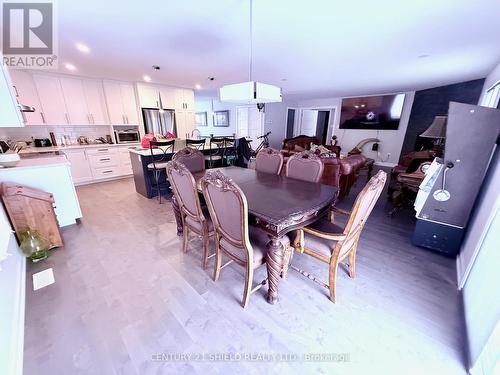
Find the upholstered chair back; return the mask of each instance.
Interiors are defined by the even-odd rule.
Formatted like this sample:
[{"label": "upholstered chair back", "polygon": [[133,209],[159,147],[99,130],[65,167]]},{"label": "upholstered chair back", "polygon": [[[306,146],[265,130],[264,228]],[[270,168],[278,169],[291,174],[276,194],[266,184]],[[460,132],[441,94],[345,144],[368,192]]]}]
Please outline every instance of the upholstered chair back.
[{"label": "upholstered chair back", "polygon": [[279,175],[283,164],[283,156],[281,152],[272,148],[268,147],[263,149],[259,151],[256,157],[256,171],[267,173]]},{"label": "upholstered chair back", "polygon": [[205,159],[203,153],[197,149],[193,147],[185,147],[174,154],[172,159],[185,165],[188,170],[192,173],[199,172],[205,170]]},{"label": "upholstered chair back", "polygon": [[286,170],[286,176],[288,177],[306,181],[314,182],[318,182],[322,175],[324,167],[323,163],[319,156],[309,151],[303,151],[295,154],[290,157],[287,163]]},{"label": "upholstered chair back", "polygon": [[381,194],[385,185],[387,174],[380,170],[375,176],[374,175],[358,195],[354,204],[347,224],[344,230],[346,237],[342,244],[342,248],[340,251],[340,257],[347,253],[358,240],[361,232],[369,216]]},{"label": "upholstered chair back", "polygon": [[222,248],[234,256],[242,261],[252,261],[248,233],[248,206],[246,198],[240,188],[229,178],[220,171],[208,171],[202,181],[202,190],[213,222],[216,235],[216,240]]},{"label": "upholstered chair back", "polygon": [[194,179],[191,173],[184,164],[176,160],[172,160],[167,163],[167,175],[176,198],[182,213],[189,216],[197,221],[200,221],[204,219]]}]

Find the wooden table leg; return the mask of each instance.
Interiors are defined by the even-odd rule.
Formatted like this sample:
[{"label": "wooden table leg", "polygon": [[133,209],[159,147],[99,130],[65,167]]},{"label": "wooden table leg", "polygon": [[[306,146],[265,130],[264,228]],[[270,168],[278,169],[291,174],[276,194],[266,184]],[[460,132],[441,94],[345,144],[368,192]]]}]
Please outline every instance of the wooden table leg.
[{"label": "wooden table leg", "polygon": [[178,236],[182,236],[183,232],[183,225],[179,206],[174,194],[173,194],[171,198],[172,205],[176,221],[177,227],[177,234]]},{"label": "wooden table leg", "polygon": [[283,269],[284,257],[284,248],[281,242],[279,237],[272,237],[271,241],[268,244],[268,250],[266,262],[267,266],[269,286],[267,300],[270,304],[274,304],[278,299],[278,284],[281,278],[282,273]]}]

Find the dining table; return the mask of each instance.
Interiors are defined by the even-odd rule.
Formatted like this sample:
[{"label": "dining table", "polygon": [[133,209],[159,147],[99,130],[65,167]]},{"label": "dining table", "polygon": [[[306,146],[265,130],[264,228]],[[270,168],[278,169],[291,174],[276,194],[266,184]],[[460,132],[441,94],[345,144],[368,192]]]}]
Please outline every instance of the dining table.
[{"label": "dining table", "polygon": [[[293,251],[292,247],[285,248],[282,243],[283,236],[293,231],[310,224],[324,216],[335,202],[338,192],[338,187],[300,180],[240,167],[232,166],[228,167],[208,169],[204,171],[193,173],[198,189],[201,195],[201,180],[205,174],[218,169],[225,175],[233,180],[242,190],[246,198],[248,206],[249,223],[257,226],[269,234],[268,249],[266,259],[268,278],[268,288],[267,301],[273,305],[278,299],[278,285],[281,279],[286,274]],[[180,212],[175,196],[172,196],[172,205],[174,210],[177,226],[177,234],[182,235],[183,230]]]}]

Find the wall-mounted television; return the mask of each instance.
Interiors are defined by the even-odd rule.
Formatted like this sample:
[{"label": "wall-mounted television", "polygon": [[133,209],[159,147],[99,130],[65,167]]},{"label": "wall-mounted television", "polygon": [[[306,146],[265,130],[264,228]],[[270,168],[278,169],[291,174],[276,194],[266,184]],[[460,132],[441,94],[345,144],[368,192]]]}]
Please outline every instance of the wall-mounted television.
[{"label": "wall-mounted television", "polygon": [[361,129],[384,130],[396,130],[398,129],[405,97],[405,94],[396,94],[392,95],[372,96],[363,97],[349,98],[342,99],[342,103],[339,129]]}]

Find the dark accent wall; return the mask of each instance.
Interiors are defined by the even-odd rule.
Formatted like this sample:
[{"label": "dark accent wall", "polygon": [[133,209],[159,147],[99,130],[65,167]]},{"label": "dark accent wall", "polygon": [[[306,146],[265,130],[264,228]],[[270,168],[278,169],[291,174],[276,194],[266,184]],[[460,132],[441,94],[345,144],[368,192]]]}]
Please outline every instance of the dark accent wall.
[{"label": "dark accent wall", "polygon": [[409,152],[420,149],[421,147],[428,148],[432,147],[432,140],[418,137],[418,135],[424,132],[430,125],[436,115],[447,115],[449,102],[452,101],[469,104],[477,104],[484,84],[484,79],[479,79],[460,83],[428,89],[416,92],[401,153],[402,156]]}]

